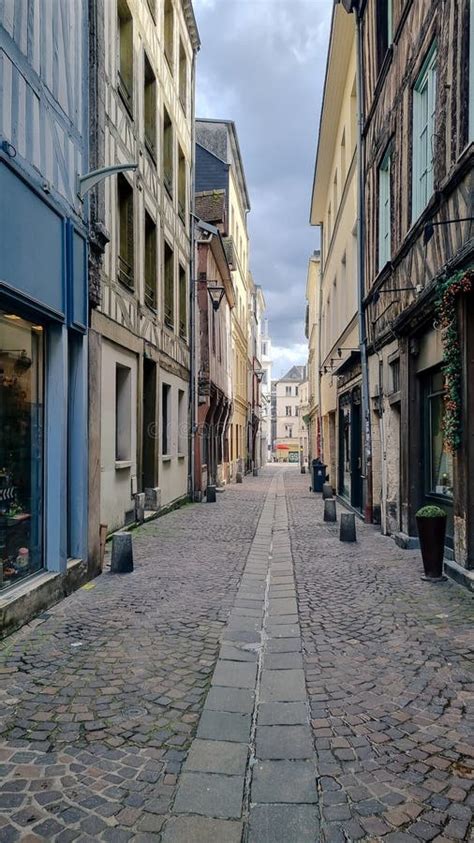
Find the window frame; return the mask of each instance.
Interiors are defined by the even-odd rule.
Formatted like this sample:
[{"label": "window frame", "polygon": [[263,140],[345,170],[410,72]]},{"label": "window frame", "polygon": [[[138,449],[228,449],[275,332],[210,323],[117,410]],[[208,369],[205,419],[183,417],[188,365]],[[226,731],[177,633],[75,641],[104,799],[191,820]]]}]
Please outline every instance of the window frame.
[{"label": "window frame", "polygon": [[392,148],[390,144],[386,150],[380,163],[378,169],[378,271],[380,272],[383,268],[391,259],[391,216],[392,194],[391,174],[392,152]]},{"label": "window frame", "polygon": [[[436,40],[431,46],[413,88],[412,123],[412,223],[416,221],[425,209],[433,193],[434,187],[434,142],[436,121],[435,116],[437,85],[437,66],[438,56]],[[425,152],[426,162],[422,161]],[[427,159],[431,153],[431,162]],[[422,116],[426,111],[426,119]],[[427,136],[422,140],[423,135]]]}]

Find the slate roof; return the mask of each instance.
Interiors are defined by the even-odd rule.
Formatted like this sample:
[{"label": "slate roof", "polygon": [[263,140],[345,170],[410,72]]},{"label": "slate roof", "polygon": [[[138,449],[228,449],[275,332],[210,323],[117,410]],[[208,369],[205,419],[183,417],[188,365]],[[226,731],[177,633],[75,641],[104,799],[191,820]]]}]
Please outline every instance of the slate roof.
[{"label": "slate roof", "polygon": [[293,366],[284,376],[279,379],[280,382],[292,381],[303,382],[306,378],[306,366],[302,365],[297,366]]}]

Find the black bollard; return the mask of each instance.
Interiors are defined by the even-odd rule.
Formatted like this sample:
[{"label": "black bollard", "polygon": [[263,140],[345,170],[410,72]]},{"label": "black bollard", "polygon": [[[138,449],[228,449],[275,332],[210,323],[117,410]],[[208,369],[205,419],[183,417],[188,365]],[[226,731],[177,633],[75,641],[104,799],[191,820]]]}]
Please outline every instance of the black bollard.
[{"label": "black bollard", "polygon": [[323,518],[324,522],[336,522],[337,518],[336,511],[336,502],[334,498],[326,498],[324,501],[324,516]]},{"label": "black bollard", "polygon": [[237,472],[236,475],[236,482],[237,484],[241,484],[243,481],[242,474],[241,472]]},{"label": "black bollard", "polygon": [[324,482],[322,490],[322,495],[323,499],[333,498],[333,491],[332,486],[328,483]]},{"label": "black bollard", "polygon": [[214,485],[208,485],[206,491],[206,499],[207,503],[217,502],[216,501],[216,486]]},{"label": "black bollard", "polygon": [[252,473],[254,477],[257,477],[258,475],[258,468],[253,468],[253,472]]},{"label": "black bollard", "polygon": [[341,542],[356,542],[356,536],[355,515],[352,513],[342,513],[340,521],[340,533],[339,537]]},{"label": "black bollard", "polygon": [[128,532],[118,532],[113,535],[112,544],[111,573],[128,573],[132,572],[134,568],[133,561],[133,556],[132,535]]}]

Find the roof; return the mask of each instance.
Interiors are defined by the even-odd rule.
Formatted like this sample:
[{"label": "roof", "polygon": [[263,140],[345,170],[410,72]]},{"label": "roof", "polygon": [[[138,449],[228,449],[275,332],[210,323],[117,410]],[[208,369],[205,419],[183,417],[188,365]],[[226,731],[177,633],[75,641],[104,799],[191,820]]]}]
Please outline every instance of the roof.
[{"label": "roof", "polygon": [[183,11],[191,42],[193,49],[196,53],[200,48],[201,44],[199,34],[192,4],[192,0],[182,0]]},{"label": "roof", "polygon": [[310,223],[315,226],[321,223],[324,214],[339,124],[339,119],[347,78],[347,74],[353,46],[356,38],[355,15],[347,13],[341,4],[335,0],[333,9],[322,104],[319,129],[310,214]]},{"label": "roof", "polygon": [[279,382],[291,381],[302,382],[306,379],[306,365],[298,365],[292,367],[283,377],[279,378]]},{"label": "roof", "polygon": [[195,209],[196,213],[201,219],[211,223],[223,222],[225,220],[226,194],[225,190],[198,191],[195,195]]},{"label": "roof", "polygon": [[[225,162],[233,166],[240,191],[245,212],[251,210],[250,202],[236,127],[233,120],[196,118],[196,139],[199,144]],[[225,130],[228,142],[224,146],[218,137],[219,129]]]}]

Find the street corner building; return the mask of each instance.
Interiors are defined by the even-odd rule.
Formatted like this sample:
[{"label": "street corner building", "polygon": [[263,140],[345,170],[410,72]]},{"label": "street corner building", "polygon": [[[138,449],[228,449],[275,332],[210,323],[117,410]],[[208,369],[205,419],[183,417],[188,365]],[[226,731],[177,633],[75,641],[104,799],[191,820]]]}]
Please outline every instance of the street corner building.
[{"label": "street corner building", "polygon": [[185,500],[189,493],[188,415],[189,411],[190,349],[189,327],[191,246],[195,56],[200,44],[190,1],[99,0],[94,6],[94,51],[91,55],[91,120],[93,167],[134,164],[136,169],[123,171],[96,188],[92,196],[91,227],[94,233],[95,253],[90,278],[91,301],[89,407],[90,502],[89,547],[91,557],[98,559],[100,530],[110,533]]},{"label": "street corner building", "polygon": [[279,379],[273,382],[274,390],[274,416],[275,420],[273,442],[273,451],[276,461],[287,463],[299,463],[303,464],[307,461],[308,447],[308,431],[302,408],[306,411],[307,403],[307,367],[298,365],[293,367]]},{"label": "street corner building", "polygon": [[62,1],[55,5],[55,43],[47,4],[5,3],[0,6],[0,83],[2,107],[0,111],[0,594],[0,630],[4,634],[65,594],[87,576],[87,417],[88,237],[85,207],[78,198],[77,177],[88,170],[88,27],[87,4]]}]

